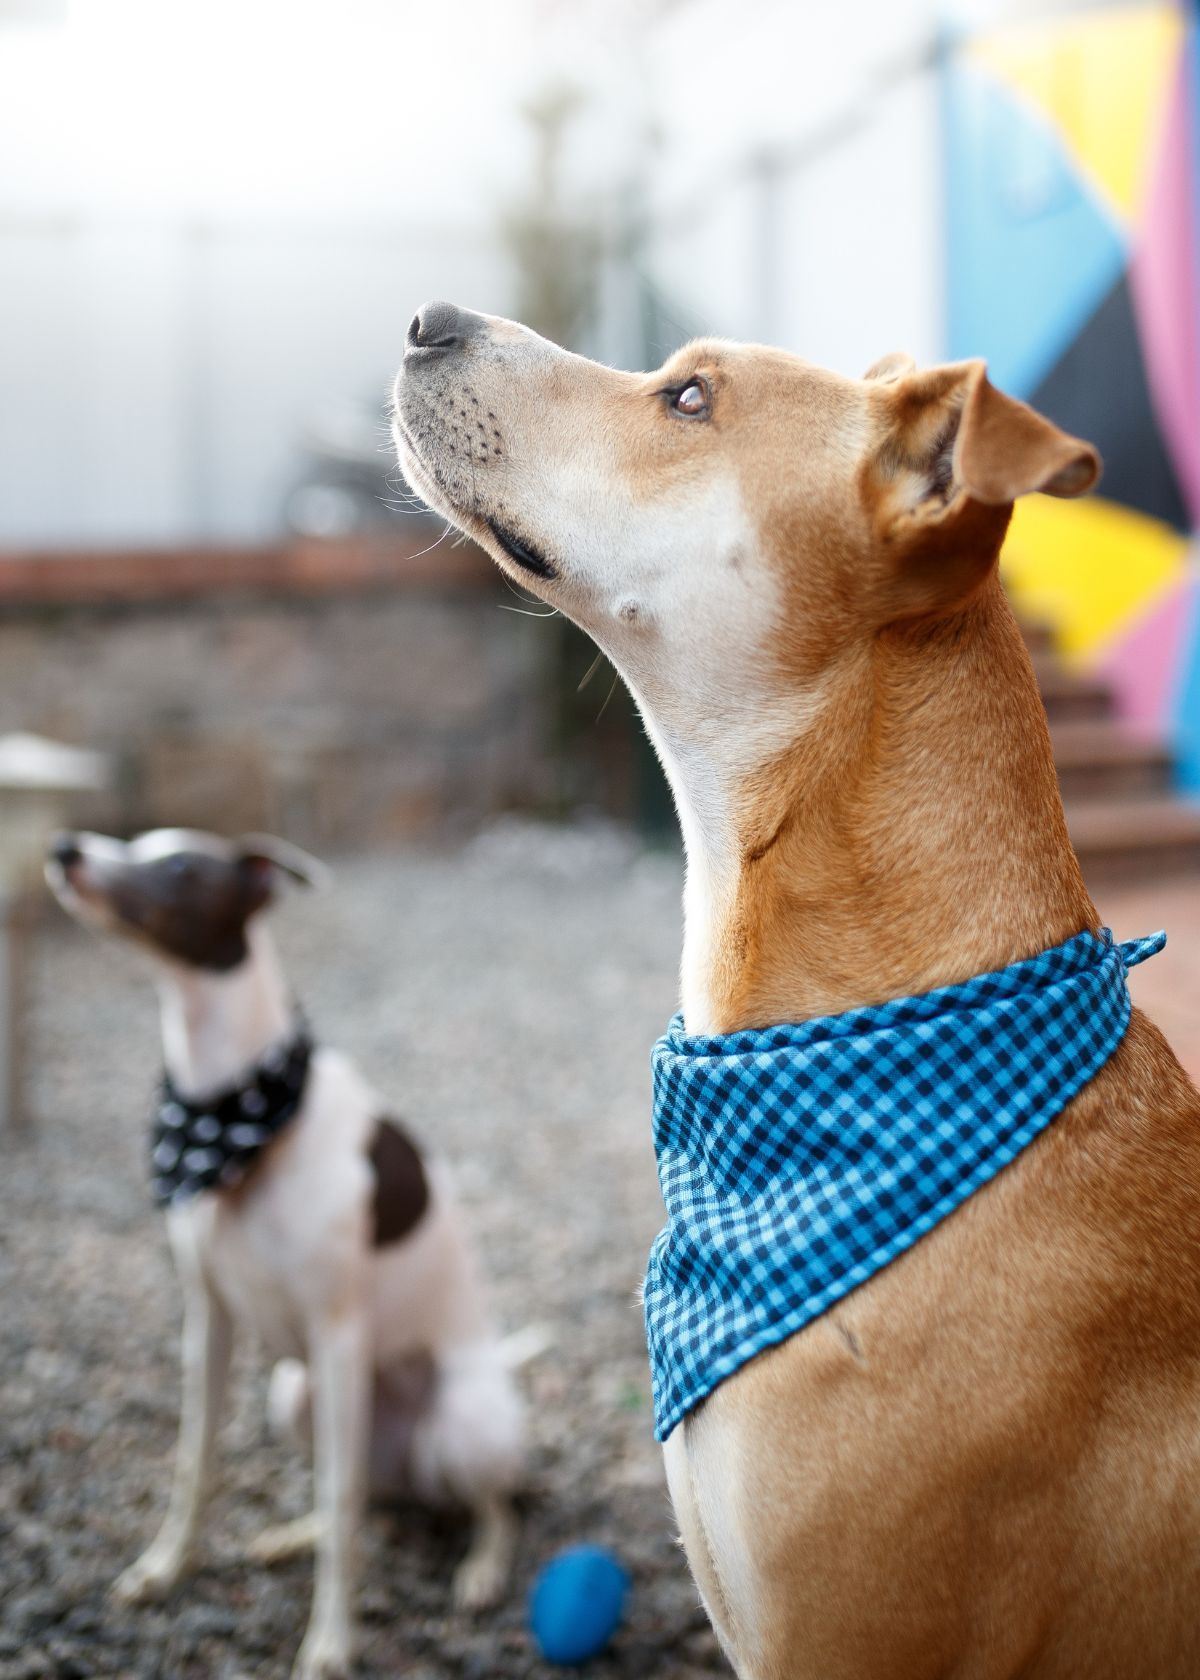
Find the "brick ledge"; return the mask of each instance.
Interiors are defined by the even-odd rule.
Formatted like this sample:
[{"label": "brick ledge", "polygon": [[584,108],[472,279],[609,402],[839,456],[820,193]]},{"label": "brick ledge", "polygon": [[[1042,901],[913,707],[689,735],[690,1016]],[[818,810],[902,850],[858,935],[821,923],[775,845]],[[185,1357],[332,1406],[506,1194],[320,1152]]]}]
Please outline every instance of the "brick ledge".
[{"label": "brick ledge", "polygon": [[453,547],[449,538],[432,547],[437,532],[427,527],[415,534],[333,540],[299,539],[273,546],[28,552],[0,552],[0,606],[102,604],[165,601],[241,592],[277,595],[327,595],[375,590],[398,591],[412,588],[456,591],[481,589],[495,583],[495,567],[477,546],[466,542]]}]

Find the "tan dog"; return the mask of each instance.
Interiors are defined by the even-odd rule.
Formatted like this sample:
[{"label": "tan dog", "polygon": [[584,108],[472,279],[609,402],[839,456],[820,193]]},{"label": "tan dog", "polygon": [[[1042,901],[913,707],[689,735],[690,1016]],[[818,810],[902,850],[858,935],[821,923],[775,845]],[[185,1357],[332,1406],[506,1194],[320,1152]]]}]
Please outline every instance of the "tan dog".
[{"label": "tan dog", "polygon": [[[400,460],[414,487],[517,577],[592,633],[634,690],[674,788],[688,853],[682,992],[687,1031],[718,1032],[829,1013],[954,982],[1028,956],[1098,923],[1067,837],[1043,711],[1026,651],[997,579],[996,558],[1017,494],[1084,492],[1099,475],[1095,451],[990,387],[980,362],[922,371],[891,357],[857,383],[773,350],[706,341],[685,348],[653,376],[620,373],[567,354],[515,324],[434,304],[414,320],[395,399]],[[1200,1675],[1200,1098],[1157,1031],[1137,1011],[1125,1038],[1096,1079],[1015,1163],[906,1254],[816,1322],[726,1381],[670,1437],[666,1466],[689,1557],[712,1619],[742,1680],[893,1680]]]}]

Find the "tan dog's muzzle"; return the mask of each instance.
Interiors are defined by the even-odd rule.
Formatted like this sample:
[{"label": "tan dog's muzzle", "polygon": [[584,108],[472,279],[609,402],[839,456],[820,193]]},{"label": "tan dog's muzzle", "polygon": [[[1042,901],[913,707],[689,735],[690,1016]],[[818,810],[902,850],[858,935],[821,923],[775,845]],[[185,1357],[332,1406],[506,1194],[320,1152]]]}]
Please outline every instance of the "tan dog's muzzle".
[{"label": "tan dog's muzzle", "polygon": [[394,390],[395,435],[402,468],[411,484],[430,505],[486,544],[490,538],[517,568],[536,579],[554,580],[558,569],[524,529],[524,522],[513,510],[500,488],[509,464],[509,447],[500,394],[517,370],[510,364],[518,358],[527,371],[530,350],[543,342],[520,327],[439,301],[423,305],[409,323],[403,362]]}]

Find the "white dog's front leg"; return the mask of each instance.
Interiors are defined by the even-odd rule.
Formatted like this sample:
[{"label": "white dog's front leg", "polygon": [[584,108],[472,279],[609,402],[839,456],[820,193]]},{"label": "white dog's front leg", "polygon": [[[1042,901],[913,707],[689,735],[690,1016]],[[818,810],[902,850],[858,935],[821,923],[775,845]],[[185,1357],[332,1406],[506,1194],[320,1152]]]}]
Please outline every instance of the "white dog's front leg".
[{"label": "white dog's front leg", "polygon": [[474,1529],[469,1551],[455,1572],[452,1596],[457,1608],[470,1611],[490,1608],[500,1598],[511,1570],[517,1535],[517,1527],[511,1504],[506,1494],[479,1497],[474,1512]]},{"label": "white dog's front leg", "polygon": [[364,1503],[369,1421],[370,1334],[365,1312],[358,1307],[333,1320],[323,1320],[314,1326],[310,1337],[310,1370],[313,1384],[317,1561],[313,1604],[309,1625],[293,1671],[294,1680],[331,1680],[348,1674],[354,1645],[353,1598],[354,1555]]},{"label": "white dog's front leg", "polygon": [[182,1347],[182,1409],[169,1511],[157,1536],[143,1555],[119,1577],[112,1591],[119,1602],[130,1604],[154,1600],[168,1593],[189,1568],[211,1480],[215,1439],[226,1388],[233,1341],[232,1321],[223,1304],[205,1282],[198,1268],[184,1273],[185,1307]]}]

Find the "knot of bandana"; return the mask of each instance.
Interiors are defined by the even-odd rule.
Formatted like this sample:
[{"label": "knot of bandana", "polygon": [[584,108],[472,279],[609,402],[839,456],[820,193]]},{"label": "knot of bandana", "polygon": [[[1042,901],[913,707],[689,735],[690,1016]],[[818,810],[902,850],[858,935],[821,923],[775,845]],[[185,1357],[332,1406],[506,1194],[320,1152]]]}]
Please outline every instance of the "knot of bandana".
[{"label": "knot of bandana", "polygon": [[166,1207],[206,1190],[232,1188],[243,1182],[263,1150],[297,1114],[303,1100],[313,1047],[306,1024],[302,1020],[290,1037],[268,1052],[236,1085],[198,1097],[183,1097],[167,1074],[163,1074],[150,1137],[151,1189],[158,1204]]},{"label": "knot of bandana", "polygon": [[1126,1032],[1131,1008],[1125,972],[1163,948],[1165,933],[1117,945],[1107,929],[1079,934],[1053,949],[959,984],[825,1018],[716,1036],[686,1035],[677,1016],[653,1052],[655,1150],[668,1221],[651,1251],[644,1295],[657,1435],[663,1441],[688,1411],[755,1354],[786,1339],[895,1259],[1002,1169],[1048,1125],[1105,1063]]}]

